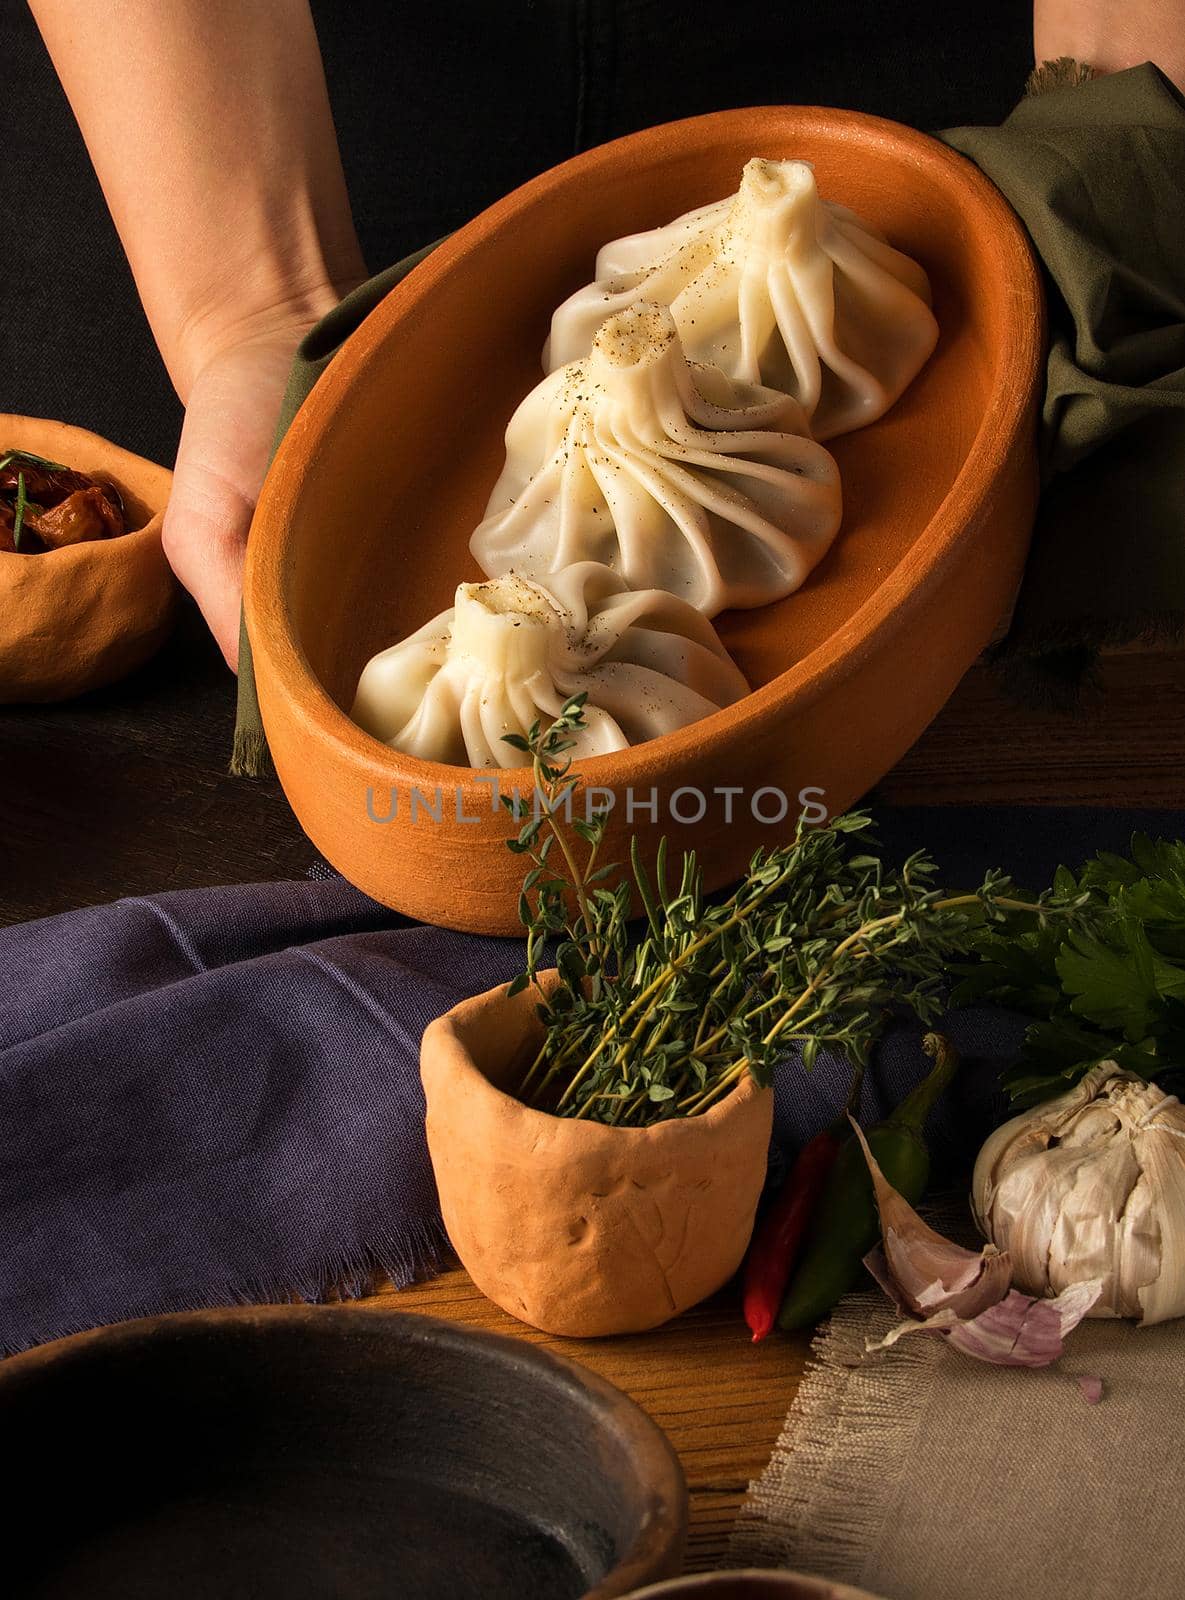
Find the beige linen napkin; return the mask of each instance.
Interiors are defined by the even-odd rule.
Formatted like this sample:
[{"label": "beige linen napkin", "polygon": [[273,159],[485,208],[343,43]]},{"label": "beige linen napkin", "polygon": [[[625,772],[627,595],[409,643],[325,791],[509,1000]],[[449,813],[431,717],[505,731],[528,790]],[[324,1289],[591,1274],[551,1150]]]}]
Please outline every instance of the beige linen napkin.
[{"label": "beige linen napkin", "polygon": [[[783,1565],[853,1584],[888,1600],[1011,1600],[1034,1593],[1044,1600],[1151,1600],[1185,1593],[1185,1322],[1142,1329],[1111,1321],[1088,1321],[1071,1335],[1060,1363],[1040,1371],[994,1368],[961,1356],[932,1335],[912,1335],[885,1353],[864,1358],[866,1341],[879,1339],[899,1318],[879,1292],[846,1298],[816,1341],[814,1356],[768,1469],[751,1488],[729,1552],[736,1565]],[[1103,1379],[1103,1400],[1089,1404],[1077,1380],[1089,1376]]]}]

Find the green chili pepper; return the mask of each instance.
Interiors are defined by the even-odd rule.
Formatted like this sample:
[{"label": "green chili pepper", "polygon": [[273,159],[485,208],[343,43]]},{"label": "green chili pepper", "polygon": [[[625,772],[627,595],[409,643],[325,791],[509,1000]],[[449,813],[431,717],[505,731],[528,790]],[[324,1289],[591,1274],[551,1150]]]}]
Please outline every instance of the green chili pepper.
[{"label": "green chili pepper", "polygon": [[[776,1323],[785,1332],[816,1324],[858,1282],[864,1258],[880,1238],[880,1227],[867,1166],[857,1140],[849,1138],[839,1151],[817,1208],[809,1241],[788,1287]],[[925,1048],[936,1060],[932,1071],[896,1108],[889,1117],[866,1133],[870,1148],[890,1184],[914,1205],[922,1198],[929,1177],[930,1157],[922,1135],[925,1118],[957,1070],[957,1057],[940,1035],[926,1035]]]}]

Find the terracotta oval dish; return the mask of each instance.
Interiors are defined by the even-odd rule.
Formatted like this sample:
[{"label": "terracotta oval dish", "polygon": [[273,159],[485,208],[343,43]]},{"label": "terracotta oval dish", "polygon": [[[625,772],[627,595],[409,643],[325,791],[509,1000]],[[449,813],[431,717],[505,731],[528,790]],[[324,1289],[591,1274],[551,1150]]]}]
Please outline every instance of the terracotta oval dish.
[{"label": "terracotta oval dish", "polygon": [[265,728],[283,786],[309,837],[353,883],[399,910],[436,923],[484,932],[514,933],[522,863],[503,848],[508,828],[488,775],[401,755],[355,727],[347,714],[365,661],[451,604],[456,583],[480,577],[466,546],[503,464],[503,434],[512,410],[537,380],[552,310],[590,276],[599,245],[729,194],[752,155],[812,161],[822,194],[853,207],[928,271],[941,333],[937,350],[902,399],[876,424],[831,442],[844,485],[844,525],[834,546],[797,594],[760,610],[724,614],[716,625],[754,691],[736,704],[662,738],[580,764],[586,780],[618,796],[604,858],[620,861],[632,832],[650,857],[662,832],[699,850],[710,886],[736,878],[757,844],[781,839],[807,787],[834,813],[847,807],[891,767],[935,715],[1009,606],[1022,571],[1036,498],[1035,423],[1044,329],[1040,283],[1023,230],[998,192],[969,162],[927,136],[863,114],[780,106],[722,113],[648,130],[583,154],[517,190],[443,243],[377,307],[320,379],[282,444],[260,500],[248,556],[246,604]]},{"label": "terracotta oval dish", "polygon": [[118,486],[132,532],[29,556],[0,551],[0,703],[63,700],[118,680],[142,664],[161,646],[170,629],[178,589],[161,546],[161,527],[173,474],[85,430],[54,421],[0,413],[0,449],[25,450],[80,471],[107,477]]},{"label": "terracotta oval dish", "polygon": [[[749,1075],[724,1100],[700,1116],[673,1118],[646,1128],[611,1127],[587,1120],[553,1117],[503,1092],[533,1057],[542,1038],[535,993],[528,988],[511,998],[503,985],[460,1004],[426,1028],[421,1047],[421,1070],[427,1105],[426,1132],[445,1225],[460,1260],[481,1291],[514,1317],[551,1333],[584,1338],[642,1331],[661,1325],[722,1287],[738,1269],[748,1244],[764,1177],[773,1116],[773,1090],[758,1087]],[[546,990],[555,974],[541,974]]]},{"label": "terracotta oval dish", "polygon": [[[45,1346],[0,1365],[0,1428],[20,1469],[6,1498],[5,1592],[13,1599],[167,1597],[171,1600],[319,1600],[328,1596],[445,1600],[468,1594],[488,1600],[605,1600],[680,1571],[688,1497],[681,1467],[664,1435],[637,1405],[601,1377],[522,1341],[407,1313],[348,1306],[252,1308],[184,1314],[128,1323]],[[53,1537],[32,1536],[52,1502]]]}]

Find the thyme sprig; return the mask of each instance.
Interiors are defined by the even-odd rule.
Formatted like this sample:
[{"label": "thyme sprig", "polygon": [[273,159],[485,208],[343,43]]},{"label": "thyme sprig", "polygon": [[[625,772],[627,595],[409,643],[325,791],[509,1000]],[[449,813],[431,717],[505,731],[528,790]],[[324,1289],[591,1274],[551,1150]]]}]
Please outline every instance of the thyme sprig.
[{"label": "thyme sprig", "polygon": [[23,472],[18,472],[17,489],[15,500],[12,536],[14,550],[20,552],[20,539],[23,528],[24,520],[28,504],[25,481]]},{"label": "thyme sprig", "polygon": [[[22,533],[26,516],[29,512],[39,512],[41,508],[28,498],[24,473],[18,466],[13,510],[14,515],[11,533],[14,551],[20,553]],[[50,472],[63,472],[69,470],[61,464],[50,461],[31,452],[22,450],[10,450],[0,455],[0,472],[18,462]]]},{"label": "thyme sprig", "polygon": [[51,461],[32,452],[23,450],[11,450],[0,455],[0,471],[6,470],[13,462],[23,462],[46,471],[63,472],[70,470],[63,464]]},{"label": "thyme sprig", "polygon": [[[823,1048],[841,1051],[860,1072],[890,1015],[902,1010],[931,1025],[943,1008],[950,965],[985,927],[1023,916],[1039,928],[1055,917],[1074,917],[1083,897],[1056,893],[1021,899],[1004,873],[990,872],[976,891],[949,895],[936,884],[936,866],[920,851],[894,869],[876,853],[871,817],[856,811],[817,827],[800,823],[789,843],[757,851],[741,884],[725,899],[705,895],[702,869],[691,851],[673,872],[664,838],[650,875],[633,840],[628,872],[600,860],[609,810],[576,815],[579,782],[570,765],[586,697],[569,699],[555,723],[507,740],[530,758],[536,793],[503,798],[521,828],[509,847],[531,859],[518,909],[527,931],[527,968],[511,986],[512,993],[538,985],[545,1041],[519,1087],[524,1101],[557,1114],[622,1126],[643,1126],[672,1116],[697,1115],[718,1102],[747,1074],[768,1085],[777,1062],[796,1046],[809,1069]],[[635,894],[644,916],[640,937],[629,921]],[[555,964],[557,985],[546,991],[539,982],[542,969]]]}]

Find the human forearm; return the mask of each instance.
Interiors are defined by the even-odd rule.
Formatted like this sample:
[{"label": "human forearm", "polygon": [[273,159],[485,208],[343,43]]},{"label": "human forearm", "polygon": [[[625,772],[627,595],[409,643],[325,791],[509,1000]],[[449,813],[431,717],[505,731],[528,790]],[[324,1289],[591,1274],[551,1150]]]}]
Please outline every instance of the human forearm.
[{"label": "human forearm", "polygon": [[263,478],[291,356],[304,331],[366,275],[351,220],[308,0],[29,0],[86,140],[134,274],[155,338],[187,411],[162,538],[177,576],[195,596],[229,664],[237,661],[241,571],[252,510]]},{"label": "human forearm", "polygon": [[152,328],[179,395],[186,400],[197,373],[220,348],[295,318],[313,321],[365,274],[349,211],[316,39],[306,0],[31,0],[31,6],[79,122],[127,254]]},{"label": "human forearm", "polygon": [[1106,74],[1151,60],[1181,87],[1185,87],[1185,0],[1034,0],[1034,41],[1036,62],[1070,56]]}]

